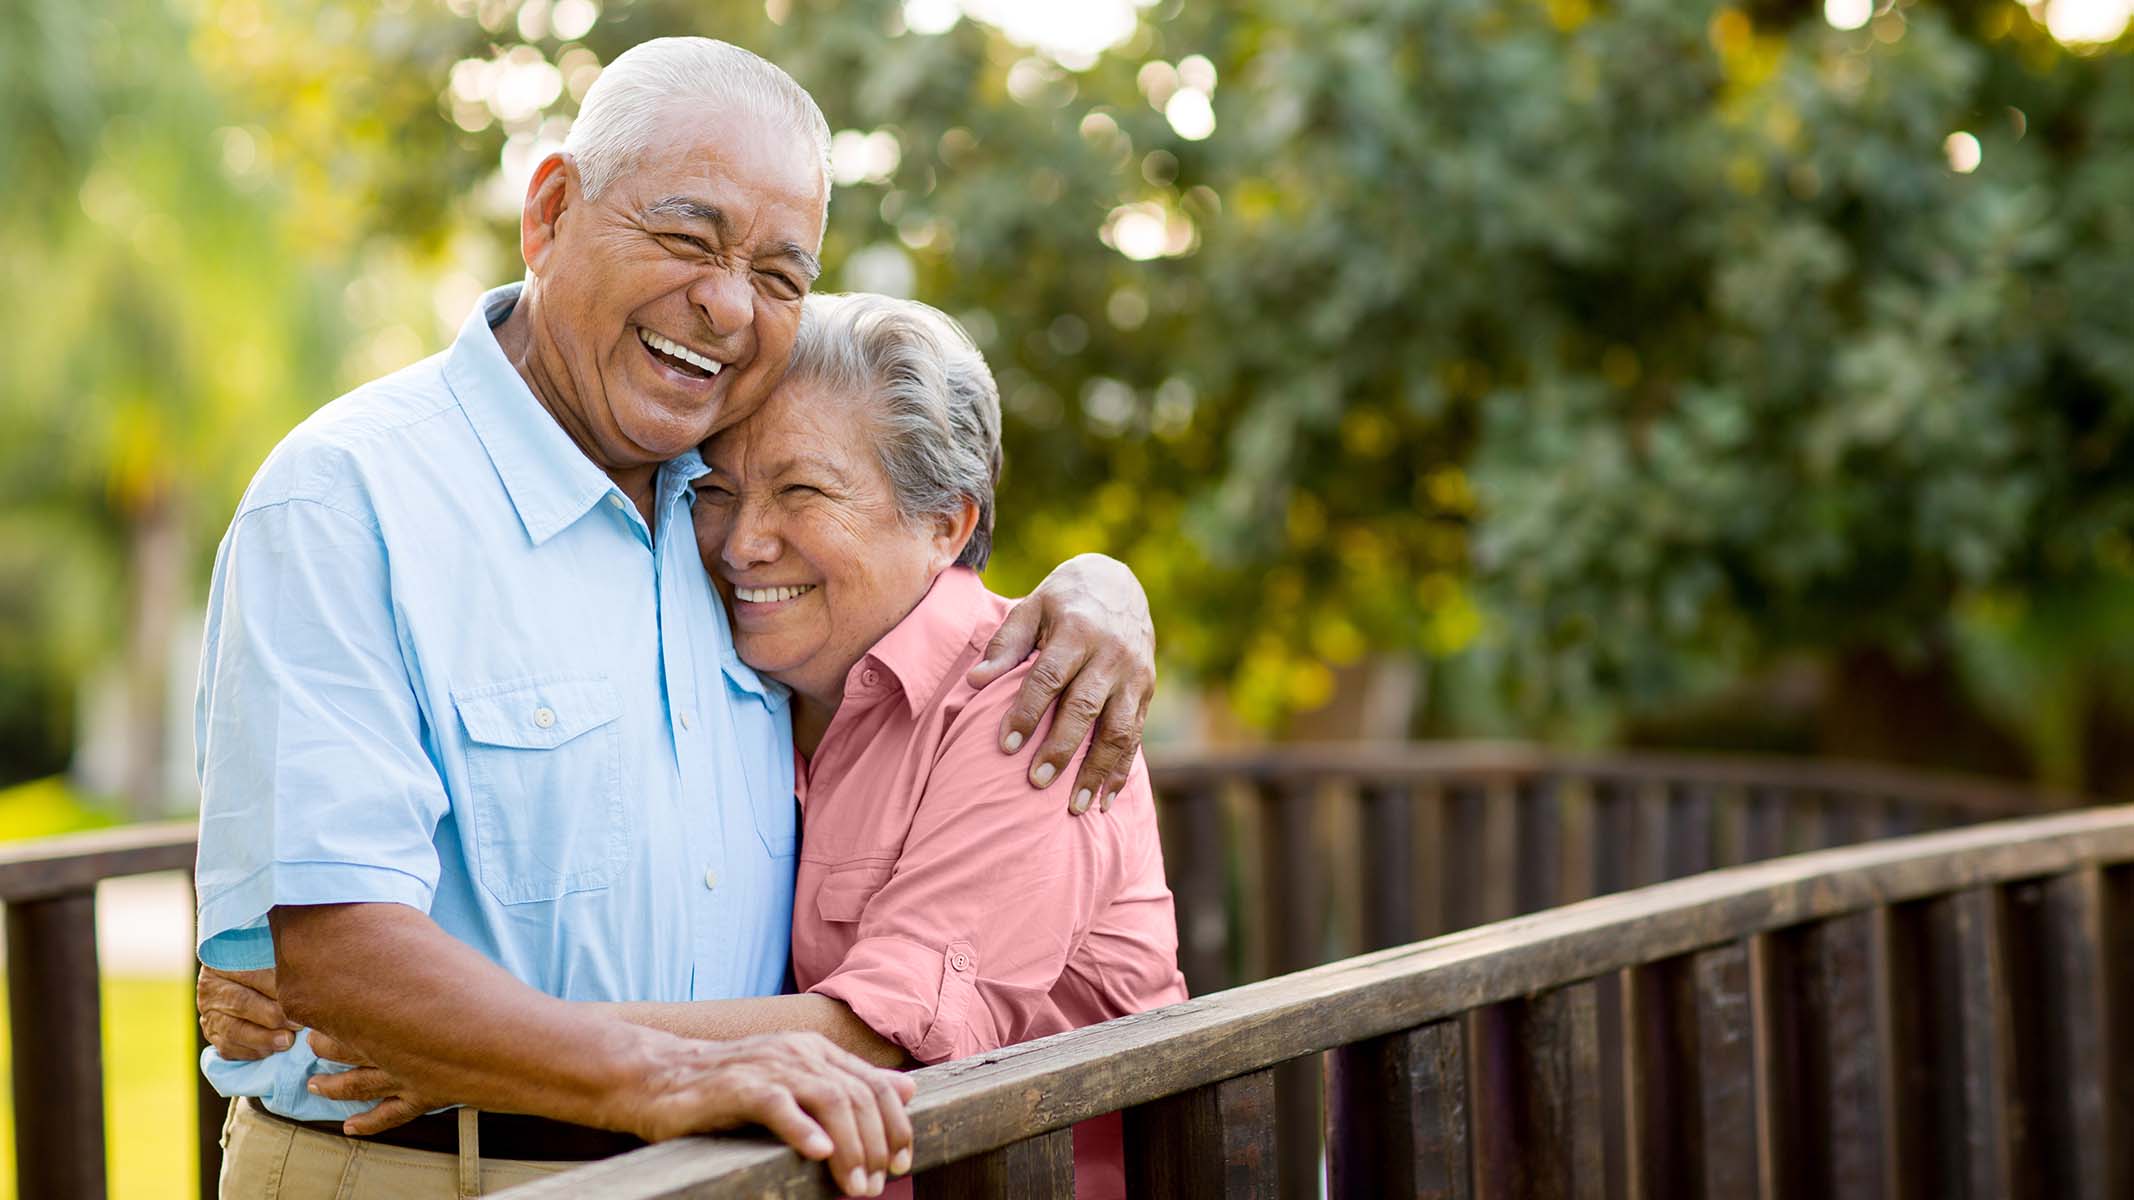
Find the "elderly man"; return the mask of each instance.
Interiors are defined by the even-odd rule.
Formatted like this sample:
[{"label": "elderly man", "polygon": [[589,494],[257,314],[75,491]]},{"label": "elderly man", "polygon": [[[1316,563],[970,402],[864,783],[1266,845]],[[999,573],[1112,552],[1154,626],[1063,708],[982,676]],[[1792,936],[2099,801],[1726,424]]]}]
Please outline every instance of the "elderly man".
[{"label": "elderly man", "polygon": [[[618,57],[588,94],[565,149],[537,168],[521,213],[526,282],[486,294],[448,351],[332,402],[283,441],[255,478],[219,550],[212,590],[197,727],[203,790],[199,932],[201,961],[275,991],[293,1026],[260,1062],[204,1061],[217,1087],[236,1098],[226,1133],[225,1195],[465,1196],[647,1141],[756,1121],[830,1167],[849,1192],[873,1193],[909,1165],[908,1083],[805,1033],[706,1043],[627,1023],[596,1001],[673,1001],[776,993],[785,974],[796,837],[789,713],[739,659],[696,552],[690,510],[699,442],[755,410],[783,374],[816,262],[827,200],[827,124],[803,89],[755,55],[706,39],[660,39]],[[1062,711],[1029,774],[1045,786],[1096,722],[1103,726],[1076,788],[1101,795],[1126,779],[1153,670],[1145,603],[1130,575],[1109,560],[1076,560],[1016,611],[973,677],[995,677],[1043,641],[1046,649],[1002,735],[1013,754],[1056,698]],[[315,1095],[313,1077],[338,1069],[316,1054],[309,1029],[461,1110],[413,1119]]]}]

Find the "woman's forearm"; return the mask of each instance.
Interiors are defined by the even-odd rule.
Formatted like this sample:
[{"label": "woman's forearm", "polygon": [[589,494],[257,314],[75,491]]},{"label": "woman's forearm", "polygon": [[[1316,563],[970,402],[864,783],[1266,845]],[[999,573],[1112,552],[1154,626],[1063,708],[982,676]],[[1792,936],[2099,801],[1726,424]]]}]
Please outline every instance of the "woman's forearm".
[{"label": "woman's forearm", "polygon": [[823,1035],[836,1045],[876,1065],[899,1068],[915,1064],[902,1047],[886,1039],[860,1020],[844,1002],[828,997],[804,994],[724,1000],[669,1003],[633,1002],[600,1005],[629,1023],[696,1040],[725,1040],[769,1032],[813,1032]]}]

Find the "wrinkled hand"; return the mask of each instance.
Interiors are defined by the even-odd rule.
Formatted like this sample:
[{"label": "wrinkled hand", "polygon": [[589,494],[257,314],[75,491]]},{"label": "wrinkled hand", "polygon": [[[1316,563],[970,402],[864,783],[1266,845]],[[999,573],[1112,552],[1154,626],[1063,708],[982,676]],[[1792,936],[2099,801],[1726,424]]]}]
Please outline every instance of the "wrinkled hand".
[{"label": "wrinkled hand", "polygon": [[313,1029],[310,1047],[322,1059],[355,1065],[351,1071],[313,1076],[307,1082],[307,1089],[315,1095],[334,1100],[377,1103],[370,1109],[344,1120],[343,1132],[352,1136],[370,1136],[399,1126],[449,1102],[421,1094],[369,1060],[357,1050],[319,1031]]},{"label": "wrinkled hand", "polygon": [[874,1067],[815,1033],[776,1033],[722,1042],[689,1042],[647,1090],[647,1103],[625,1126],[650,1141],[759,1123],[806,1158],[828,1161],[833,1181],[850,1196],[879,1195],[889,1174],[903,1175],[911,1168],[913,1131],[905,1106],[915,1092],[915,1082],[900,1072]]},{"label": "wrinkled hand", "polygon": [[196,982],[196,1005],[201,1033],[226,1061],[255,1061],[290,1047],[301,1027],[288,1020],[276,999],[275,975],[272,969],[227,973],[203,966]]},{"label": "wrinkled hand", "polygon": [[1084,554],[1058,566],[1034,592],[1013,608],[967,680],[981,688],[1020,664],[1035,649],[1042,649],[1002,726],[1002,749],[1009,754],[1020,749],[1057,698],[1058,710],[1049,734],[1035,755],[1029,779],[1038,788],[1049,786],[1095,727],[1095,740],[1076,777],[1069,809],[1079,815],[1094,801],[1104,810],[1129,778],[1155,682],[1155,635],[1145,592],[1125,564],[1101,555]]}]

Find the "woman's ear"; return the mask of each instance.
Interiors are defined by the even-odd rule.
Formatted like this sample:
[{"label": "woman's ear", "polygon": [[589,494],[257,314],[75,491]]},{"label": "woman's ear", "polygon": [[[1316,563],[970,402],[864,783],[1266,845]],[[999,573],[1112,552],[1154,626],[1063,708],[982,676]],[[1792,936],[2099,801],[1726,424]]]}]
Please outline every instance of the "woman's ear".
[{"label": "woman's ear", "polygon": [[979,504],[966,495],[957,512],[937,515],[934,519],[935,527],[933,572],[937,573],[951,565],[959,558],[974,532],[979,518]]}]

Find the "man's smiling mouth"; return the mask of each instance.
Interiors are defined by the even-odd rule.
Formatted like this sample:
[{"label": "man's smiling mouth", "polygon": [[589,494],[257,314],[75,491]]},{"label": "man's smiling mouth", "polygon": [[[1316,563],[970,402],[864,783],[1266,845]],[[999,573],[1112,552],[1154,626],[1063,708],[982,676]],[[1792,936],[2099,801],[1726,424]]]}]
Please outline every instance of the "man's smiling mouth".
[{"label": "man's smiling mouth", "polygon": [[648,329],[638,327],[638,336],[648,349],[676,370],[697,378],[709,378],[717,375],[724,365],[695,352]]}]

